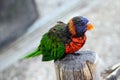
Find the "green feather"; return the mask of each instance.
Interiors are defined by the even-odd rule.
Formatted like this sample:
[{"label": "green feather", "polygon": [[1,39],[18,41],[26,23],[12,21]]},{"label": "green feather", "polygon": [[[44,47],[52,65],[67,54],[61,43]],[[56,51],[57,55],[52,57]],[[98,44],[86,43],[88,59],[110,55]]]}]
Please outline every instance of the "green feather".
[{"label": "green feather", "polygon": [[63,31],[65,27],[65,24],[58,24],[56,25],[52,28],[45,34],[43,36],[41,40],[40,44],[37,49],[38,50],[36,50],[33,52],[25,56],[24,58],[29,58],[39,56],[41,53],[43,55],[42,60],[43,61],[48,61],[52,60],[61,59],[65,52],[65,45],[63,41],[60,39],[63,37],[67,37],[62,35],[66,34],[67,33]]},{"label": "green feather", "polygon": [[44,48],[42,47],[43,58],[42,61],[47,61],[55,59],[61,59],[61,58],[63,55],[65,51],[65,47],[61,40],[56,36],[51,34],[52,35],[45,34],[42,40],[41,41],[41,46],[44,46]]},{"label": "green feather", "polygon": [[38,56],[42,53],[40,52],[42,51],[36,50],[35,51],[25,56],[24,58],[30,58]]}]

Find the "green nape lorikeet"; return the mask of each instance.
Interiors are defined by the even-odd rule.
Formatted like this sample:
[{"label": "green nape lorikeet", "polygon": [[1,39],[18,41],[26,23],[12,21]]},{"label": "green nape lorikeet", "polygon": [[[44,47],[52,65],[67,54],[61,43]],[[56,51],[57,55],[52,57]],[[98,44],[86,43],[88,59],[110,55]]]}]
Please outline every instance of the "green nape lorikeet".
[{"label": "green nape lorikeet", "polygon": [[81,16],[76,16],[78,17],[73,17],[73,18],[69,20],[68,24],[62,23],[64,22],[59,22],[46,33],[43,36],[41,40],[40,44],[36,50],[30,54],[26,55],[25,58],[29,58],[38,56],[42,54],[43,55],[42,60],[43,61],[47,61],[61,59],[66,55],[68,54],[72,54],[79,50],[84,44],[86,40],[86,37],[85,32],[88,30],[92,30],[94,28],[92,24],[90,23],[89,23],[88,19]]}]

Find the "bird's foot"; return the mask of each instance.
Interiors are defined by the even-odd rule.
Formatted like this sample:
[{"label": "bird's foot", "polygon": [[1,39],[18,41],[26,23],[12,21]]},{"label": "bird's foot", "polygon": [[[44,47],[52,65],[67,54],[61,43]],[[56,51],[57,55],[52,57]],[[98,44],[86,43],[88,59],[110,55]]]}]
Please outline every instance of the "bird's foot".
[{"label": "bird's foot", "polygon": [[77,56],[81,55],[78,53],[73,53],[73,55]]}]

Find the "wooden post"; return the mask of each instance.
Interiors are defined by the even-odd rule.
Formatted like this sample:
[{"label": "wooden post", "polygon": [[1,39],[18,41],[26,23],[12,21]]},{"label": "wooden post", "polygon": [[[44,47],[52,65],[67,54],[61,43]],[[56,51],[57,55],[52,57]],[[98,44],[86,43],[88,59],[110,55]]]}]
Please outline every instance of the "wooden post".
[{"label": "wooden post", "polygon": [[60,60],[55,61],[55,66],[56,70],[57,80],[100,80],[100,76],[98,70],[96,69],[97,67],[97,62],[96,64],[97,57],[96,53],[91,51],[80,51],[76,54],[70,54],[66,56],[66,57],[59,61]]}]

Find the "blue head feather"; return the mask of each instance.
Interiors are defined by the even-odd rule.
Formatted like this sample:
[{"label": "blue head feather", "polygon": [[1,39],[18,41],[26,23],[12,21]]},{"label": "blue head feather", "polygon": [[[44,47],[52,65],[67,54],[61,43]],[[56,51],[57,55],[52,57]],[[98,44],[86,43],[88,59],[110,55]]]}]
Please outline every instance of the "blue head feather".
[{"label": "blue head feather", "polygon": [[86,31],[87,23],[89,22],[88,19],[80,16],[81,17],[74,17],[73,20],[74,24],[76,28],[76,32],[77,34],[76,35],[77,37],[84,36],[84,34]]}]

